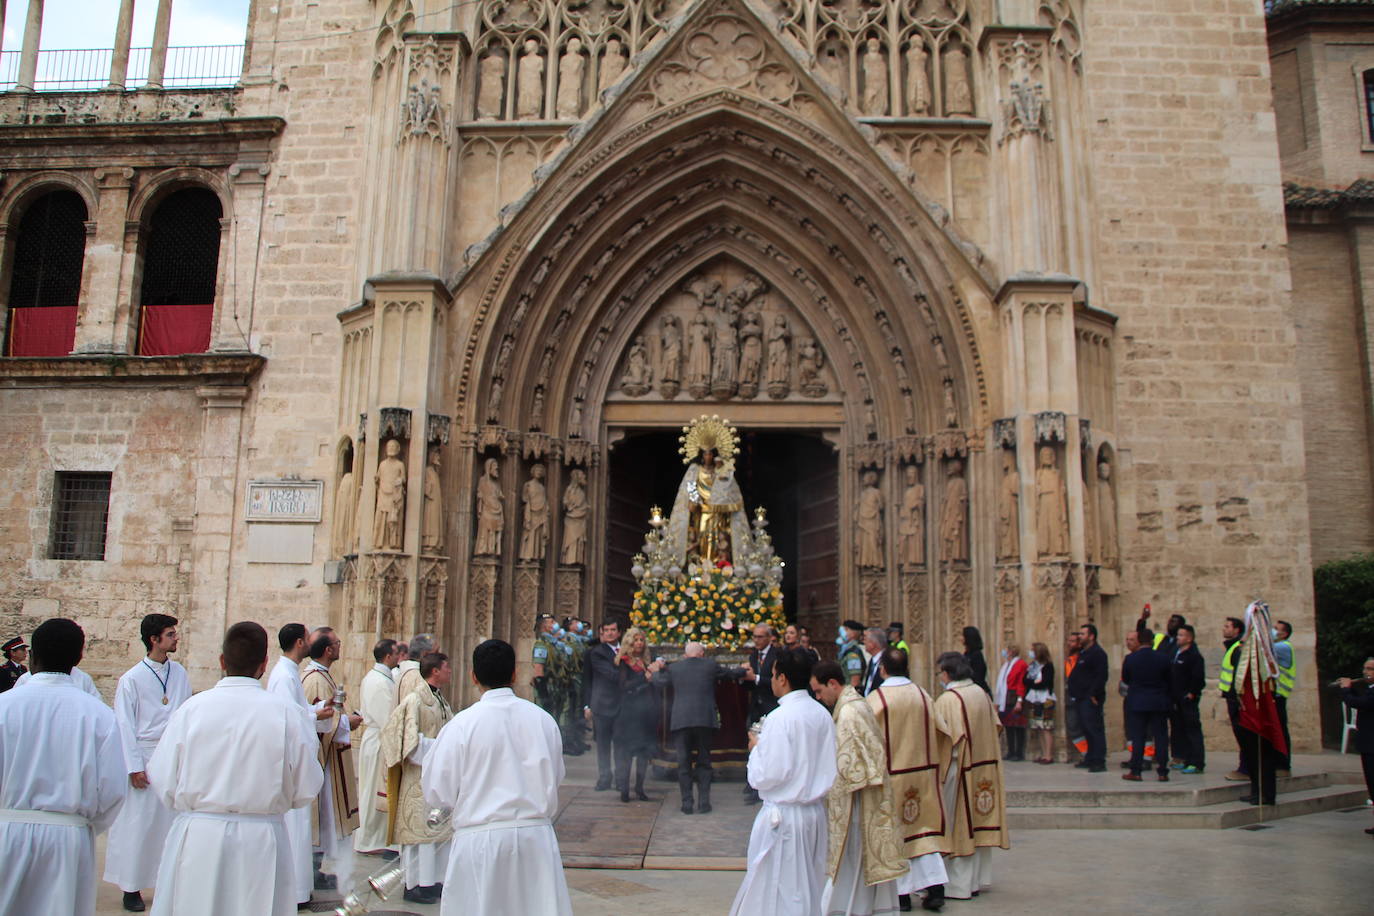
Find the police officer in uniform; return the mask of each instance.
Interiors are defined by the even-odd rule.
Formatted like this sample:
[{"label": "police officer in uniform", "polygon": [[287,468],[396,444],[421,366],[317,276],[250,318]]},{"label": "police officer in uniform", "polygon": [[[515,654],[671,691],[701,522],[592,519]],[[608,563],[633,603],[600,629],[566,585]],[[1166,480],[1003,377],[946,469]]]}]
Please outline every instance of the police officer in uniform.
[{"label": "police officer in uniform", "polygon": [[839,646],[838,662],[845,675],[850,686],[860,689],[865,669],[865,662],[860,642],[864,631],[863,623],[851,619],[843,622],[840,629],[840,634],[836,641]]},{"label": "police officer in uniform", "polygon": [[27,660],[28,645],[19,637],[14,637],[3,644],[0,648],[4,656],[4,662],[0,666],[0,693],[9,690],[22,675],[28,671],[23,662]]},{"label": "police officer in uniform", "polygon": [[539,705],[554,718],[556,722],[560,722],[565,700],[566,667],[565,653],[553,633],[556,622],[550,614],[540,614],[536,621],[536,637],[532,653],[533,683]]}]

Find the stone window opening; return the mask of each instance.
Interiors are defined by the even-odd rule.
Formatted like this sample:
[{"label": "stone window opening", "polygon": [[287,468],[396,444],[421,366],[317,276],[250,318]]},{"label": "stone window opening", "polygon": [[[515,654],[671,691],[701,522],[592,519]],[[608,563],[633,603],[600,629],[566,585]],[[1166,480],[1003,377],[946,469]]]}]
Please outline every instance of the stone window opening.
[{"label": "stone window opening", "polygon": [[1365,142],[1367,149],[1374,138],[1374,68],[1363,70],[1361,80]]},{"label": "stone window opening", "polygon": [[45,192],[30,202],[19,218],[9,266],[8,304],[5,355],[19,357],[67,356],[73,349],[85,251],[87,208],[82,196],[73,190],[61,189]]},{"label": "stone window opening", "polygon": [[55,476],[53,504],[48,554],[50,559],[89,560],[104,561],[105,554],[112,472],[59,472]]},{"label": "stone window opening", "polygon": [[145,228],[139,300],[138,352],[142,357],[202,353],[209,349],[218,280],[223,208],[217,193],[202,186],[188,186],[171,193],[155,206]]}]

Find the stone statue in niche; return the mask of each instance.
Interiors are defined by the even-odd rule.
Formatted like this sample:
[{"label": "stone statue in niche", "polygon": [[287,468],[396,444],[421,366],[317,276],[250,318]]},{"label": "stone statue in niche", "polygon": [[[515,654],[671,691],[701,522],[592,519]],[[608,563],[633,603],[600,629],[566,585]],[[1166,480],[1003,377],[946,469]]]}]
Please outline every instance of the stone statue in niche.
[{"label": "stone statue in niche", "polygon": [[752,399],[758,393],[763,361],[762,325],[760,315],[756,312],[748,312],[743,317],[743,323],[740,330],[741,348],[738,380],[740,396]]},{"label": "stone statue in niche", "polygon": [[1115,567],[1119,560],[1116,498],[1114,493],[1112,475],[1113,469],[1111,463],[1104,459],[1097,464],[1097,507],[1100,561],[1103,566]]},{"label": "stone statue in niche", "polygon": [[585,486],[586,482],[585,470],[574,468],[570,474],[570,482],[563,493],[563,531],[561,557],[561,562],[566,565],[583,565],[586,561],[588,503]]},{"label": "stone statue in niche", "polygon": [[842,48],[832,42],[823,47],[818,53],[818,66],[825,80],[839,91],[841,104],[845,102],[848,95],[846,74]]},{"label": "stone statue in niche", "polygon": [[1098,542],[1097,500],[1096,473],[1092,466],[1092,457],[1090,453],[1083,460],[1083,477],[1084,495],[1083,499],[1084,519],[1083,523],[1084,545],[1084,557],[1089,564],[1101,564],[1101,559]]},{"label": "stone statue in niche", "polygon": [[711,351],[712,341],[711,327],[704,310],[698,310],[692,320],[689,332],[689,344],[687,382],[689,391],[694,398],[703,399],[710,393],[712,355]]},{"label": "stone statue in niche", "polygon": [[862,101],[862,113],[871,116],[882,116],[888,113],[888,78],[887,65],[882,53],[880,40],[876,38],[868,38],[862,57],[861,68],[864,83]]},{"label": "stone statue in niche", "polygon": [[885,566],[883,526],[885,506],[884,498],[878,486],[878,473],[871,469],[864,472],[858,500],[857,525],[857,545],[858,562],[861,567],[880,568]]},{"label": "stone statue in niche", "polygon": [[801,338],[798,347],[798,383],[802,394],[808,397],[822,397],[828,393],[828,387],[821,375],[824,360],[821,351],[814,338]]},{"label": "stone statue in niche", "polygon": [[903,494],[898,523],[899,547],[899,563],[908,568],[923,565],[925,560],[924,523],[925,489],[919,480],[919,468],[912,463],[904,468],[905,487]]},{"label": "stone statue in niche", "polygon": [[671,399],[679,393],[682,377],[683,346],[681,324],[675,315],[666,315],[661,321],[661,346],[660,391],[663,397]]},{"label": "stone statue in niche", "polygon": [[582,92],[586,67],[586,59],[582,52],[582,43],[580,38],[574,36],[568,39],[559,66],[559,78],[557,98],[557,118],[568,120],[578,119],[582,112]]},{"label": "stone statue in niche", "polygon": [[943,503],[941,508],[940,535],[943,559],[950,563],[964,563],[968,561],[967,530],[968,489],[962,461],[956,459],[949,464]]},{"label": "stone statue in niche", "polygon": [[398,551],[403,549],[403,534],[407,473],[404,462],[400,458],[400,443],[395,439],[389,439],[384,446],[384,456],[375,473],[376,497],[373,522],[373,549],[381,551]]},{"label": "stone statue in niche", "polygon": [[424,472],[421,541],[422,552],[437,554],[442,551],[444,542],[444,504],[440,472],[441,458],[440,451],[436,448],[429,451],[427,464]]},{"label": "stone statue in niche", "polygon": [[973,95],[969,79],[968,53],[961,43],[954,42],[946,50],[944,56],[945,112],[946,116],[971,116],[974,110]]},{"label": "stone statue in niche", "polygon": [[492,379],[487,408],[487,418],[489,422],[495,422],[499,419],[501,402],[503,397],[503,391],[504,383],[502,378],[498,376]]},{"label": "stone statue in niche", "polygon": [[1069,552],[1067,508],[1067,496],[1064,478],[1057,465],[1055,449],[1049,446],[1042,446],[1038,452],[1038,466],[1036,472],[1036,514],[1038,551],[1041,557],[1067,556]]},{"label": "stone statue in niche", "polygon": [[767,359],[767,382],[769,396],[774,399],[782,399],[788,395],[790,388],[790,356],[789,351],[791,334],[785,314],[777,314],[768,332]]},{"label": "stone statue in niche", "polygon": [[651,374],[646,347],[642,336],[636,336],[630,347],[621,384],[622,392],[633,397],[641,397],[651,390]]},{"label": "stone statue in niche", "polygon": [[523,515],[523,526],[518,556],[520,560],[544,560],[548,537],[549,505],[544,481],[545,469],[544,464],[535,464],[530,469],[530,478],[525,484],[522,491]]},{"label": "stone statue in niche", "polygon": [[544,421],[545,405],[545,394],[543,385],[536,387],[532,400],[531,415],[531,423],[533,429],[541,429]]},{"label": "stone statue in niche", "polygon": [[952,379],[946,377],[942,383],[945,420],[946,426],[952,428],[958,426],[959,420]]},{"label": "stone statue in niche", "polygon": [[1003,461],[1003,473],[999,487],[998,518],[999,519],[997,558],[1013,560],[1019,557],[1019,503],[1020,483],[1013,453],[1008,452]]},{"label": "stone statue in niche", "polygon": [[931,105],[931,95],[928,71],[928,54],[923,40],[918,36],[913,36],[906,55],[907,71],[907,114],[911,116],[929,116]]},{"label": "stone statue in niche", "polygon": [[501,540],[504,527],[504,500],[499,481],[499,461],[495,458],[488,458],[485,463],[483,475],[479,479],[476,490],[477,526],[474,554],[480,556],[498,556],[501,551]]},{"label": "stone statue in niche", "polygon": [[477,102],[477,118],[482,119],[501,119],[504,115],[504,85],[507,68],[507,58],[499,50],[493,49],[481,60],[479,71],[479,88]]},{"label": "stone statue in niche", "polygon": [[356,542],[356,520],[358,493],[354,475],[351,466],[340,478],[336,490],[333,510],[332,551],[333,556],[345,556],[355,552]]},{"label": "stone statue in niche", "polygon": [[716,310],[714,322],[714,351],[712,361],[713,369],[711,387],[711,394],[718,399],[728,398],[734,394],[737,388],[736,373],[738,365],[739,345],[737,326],[737,314],[727,305]]},{"label": "stone statue in niche", "polygon": [[523,120],[537,120],[543,117],[543,107],[544,95],[543,78],[545,70],[545,62],[537,39],[530,38],[525,41],[518,67],[518,75],[516,117]]},{"label": "stone statue in niche", "polygon": [[626,63],[620,39],[614,35],[607,38],[604,48],[600,68],[598,93],[603,92],[608,88],[618,82],[626,67]]}]

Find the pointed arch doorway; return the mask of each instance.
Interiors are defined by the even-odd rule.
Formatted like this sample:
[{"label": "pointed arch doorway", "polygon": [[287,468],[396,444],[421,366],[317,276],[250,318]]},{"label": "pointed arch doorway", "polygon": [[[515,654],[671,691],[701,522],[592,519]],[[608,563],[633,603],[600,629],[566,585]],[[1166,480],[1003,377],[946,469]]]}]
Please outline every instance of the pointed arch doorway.
[{"label": "pointed arch doorway", "polygon": [[[788,621],[808,626],[818,647],[824,649],[839,620],[840,570],[839,539],[840,497],[839,456],[828,437],[838,432],[816,428],[742,428],[736,475],[749,513],[758,505],[766,508],[773,545],[784,562],[784,611]],[[606,614],[627,621],[635,588],[630,559],[642,548],[650,506],[670,507],[684,471],[678,451],[679,427],[610,427],[608,441],[612,442],[607,459],[604,592],[602,605]],[[719,405],[705,412],[728,414],[728,405]]]}]

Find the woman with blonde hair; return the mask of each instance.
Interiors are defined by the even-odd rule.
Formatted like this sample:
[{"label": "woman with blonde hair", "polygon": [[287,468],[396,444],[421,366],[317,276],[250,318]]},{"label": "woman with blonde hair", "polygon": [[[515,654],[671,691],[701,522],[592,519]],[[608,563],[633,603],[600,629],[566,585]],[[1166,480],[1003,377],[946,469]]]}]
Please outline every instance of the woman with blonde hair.
[{"label": "woman with blonde hair", "polygon": [[647,639],[643,630],[633,626],[624,635],[614,661],[618,671],[618,684],[622,699],[613,734],[617,784],[622,802],[630,802],[630,773],[632,761],[638,761],[635,777],[635,793],[638,800],[647,801],[648,797],[643,790],[651,755],[656,745],[656,707],[651,682],[654,674],[662,668],[662,662],[650,662],[647,656]]},{"label": "woman with blonde hair", "polygon": [[1024,761],[1027,726],[1025,697],[1026,693],[1025,675],[1028,669],[1027,663],[1021,658],[1019,646],[1010,643],[1002,653],[1004,660],[998,675],[994,692],[994,701],[1005,731],[1007,749],[1003,759],[1007,761]]},{"label": "woman with blonde hair", "polygon": [[1057,702],[1054,693],[1054,668],[1048,648],[1044,643],[1036,642],[1032,644],[1032,658],[1025,676],[1027,715],[1030,730],[1039,737],[1040,756],[1034,761],[1039,764],[1050,764],[1054,762],[1054,710]]}]

